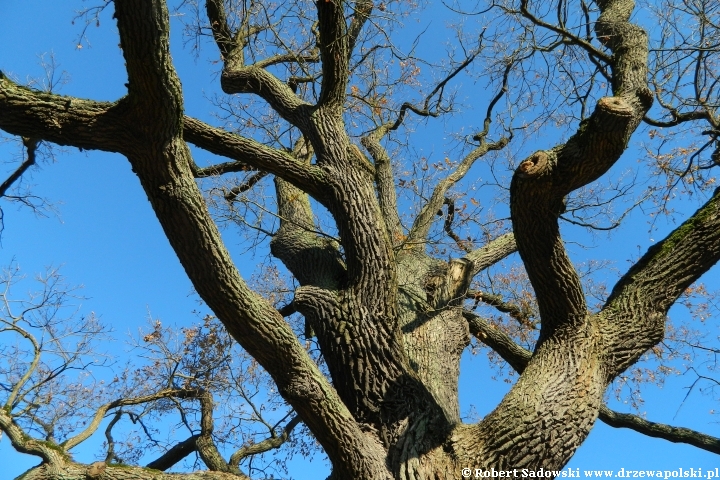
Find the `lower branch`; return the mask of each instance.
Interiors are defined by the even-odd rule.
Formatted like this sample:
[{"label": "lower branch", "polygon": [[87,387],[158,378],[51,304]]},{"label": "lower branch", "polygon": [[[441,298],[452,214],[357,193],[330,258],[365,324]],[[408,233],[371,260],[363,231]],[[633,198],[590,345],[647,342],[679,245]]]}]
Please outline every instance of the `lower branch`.
[{"label": "lower branch", "polygon": [[[648,436],[663,439],[675,443],[684,443],[720,455],[720,438],[710,436],[691,429],[652,422],[635,415],[616,412],[604,405],[600,407],[599,419],[608,425],[615,428],[627,428]],[[486,320],[471,312],[466,311],[462,312],[469,324],[470,331],[477,339],[491,348],[497,353],[515,370],[519,373],[523,372],[528,362],[532,356],[532,352],[518,345],[506,334]]]},{"label": "lower branch", "polygon": [[645,435],[656,438],[660,438],[675,443],[683,443],[688,444],[715,454],[720,454],[720,439],[687,428],[679,427],[675,427],[665,424],[657,423],[646,420],[636,415],[619,413],[611,410],[604,405],[600,410],[600,414],[599,418],[608,425],[615,428],[628,428]]}]

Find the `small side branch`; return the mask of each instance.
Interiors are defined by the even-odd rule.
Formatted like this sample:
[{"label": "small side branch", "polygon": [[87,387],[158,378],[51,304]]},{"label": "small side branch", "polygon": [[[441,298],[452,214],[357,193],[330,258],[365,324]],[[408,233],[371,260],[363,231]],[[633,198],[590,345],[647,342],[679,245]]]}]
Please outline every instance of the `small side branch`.
[{"label": "small side branch", "polygon": [[24,137],[23,139],[23,144],[27,150],[27,158],[22,163],[0,186],[0,197],[4,196],[9,188],[32,166],[36,163],[36,152],[39,141],[35,139]]},{"label": "small side branch", "polygon": [[242,460],[250,456],[260,454],[280,447],[288,440],[292,431],[302,421],[296,414],[286,425],[282,432],[278,436],[273,429],[270,437],[262,441],[255,444],[243,447],[237,451],[231,456],[229,464],[237,468]]},{"label": "small side branch", "polygon": [[196,442],[200,435],[194,435],[175,445],[157,459],[147,464],[146,468],[164,471],[172,467],[197,450]]},{"label": "small side branch", "polygon": [[486,245],[469,253],[465,258],[473,262],[474,266],[473,271],[473,276],[507,257],[518,250],[515,240],[514,234],[511,232],[500,236],[486,244]]}]

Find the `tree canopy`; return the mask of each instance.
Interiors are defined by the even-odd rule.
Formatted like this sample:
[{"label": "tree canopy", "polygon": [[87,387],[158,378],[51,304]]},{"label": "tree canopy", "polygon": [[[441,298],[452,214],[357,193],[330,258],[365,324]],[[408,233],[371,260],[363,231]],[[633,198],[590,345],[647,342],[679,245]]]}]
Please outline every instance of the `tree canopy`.
[{"label": "tree canopy", "polygon": [[[720,160],[720,6],[714,0],[653,0],[640,4],[627,0],[448,2],[318,0],[314,2],[114,0],[86,7],[75,16],[78,50],[90,45],[93,25],[116,32],[126,72],[121,96],[103,100],[58,93],[63,80],[51,56],[43,57],[46,79],[28,82],[0,63],[0,128],[22,153],[0,185],[3,209],[12,201],[41,215],[53,207],[28,182],[33,168],[65,148],[121,154],[137,177],[163,233],[201,303],[196,324],[174,329],[155,318],[132,343],[139,360],[122,366],[101,352],[110,330],[97,316],[72,309],[79,293],[53,268],[40,277],[38,291],[25,297],[16,291],[22,276],[12,262],[1,279],[0,430],[16,451],[42,460],[22,478],[257,478],[282,467],[282,455],[324,453],[331,463],[331,479],[456,479],[467,468],[561,471],[598,421],[720,454],[720,439],[677,425],[659,424],[605,405],[612,393],[639,407],[642,388],[676,371],[691,372],[690,387],[715,384],[712,359],[719,347],[710,325],[717,310],[713,290],[699,280],[720,260],[720,193],[714,175]],[[480,348],[513,385],[497,406],[481,419],[464,415],[458,399],[461,357]],[[674,221],[670,234],[619,266],[602,257],[573,258],[568,243],[613,245],[632,221],[653,232]],[[186,105],[203,94],[183,86],[172,56],[193,55],[206,83],[220,89],[202,105],[209,111],[192,117]],[[104,429],[105,438],[99,462],[84,464],[73,460],[73,450]],[[424,12],[447,17],[445,47],[425,38]],[[164,473],[189,458],[200,473]],[[681,323],[668,313],[674,305],[685,305],[691,314]],[[255,252],[264,263],[254,274],[246,259]],[[441,153],[427,151],[430,137],[436,136]],[[135,424],[139,433],[128,434],[122,424]],[[159,435],[170,417],[177,425]],[[100,381],[99,370],[113,373]]]}]

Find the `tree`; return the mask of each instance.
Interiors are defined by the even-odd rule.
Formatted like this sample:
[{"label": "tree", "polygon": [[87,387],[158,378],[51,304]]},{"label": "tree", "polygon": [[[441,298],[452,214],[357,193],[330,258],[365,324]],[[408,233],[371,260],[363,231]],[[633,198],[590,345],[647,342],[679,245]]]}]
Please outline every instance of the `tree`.
[{"label": "tree", "polygon": [[[457,33],[463,56],[449,59],[434,82],[419,81],[419,57],[400,55],[389,40],[396,27],[390,15],[414,4],[331,0],[285,3],[206,1],[203,6],[182,2],[198,19],[187,24],[198,37],[211,34],[222,60],[221,87],[226,94],[261,99],[267,111],[248,101],[221,100],[218,105],[237,126],[234,132],[184,115],[182,88],[169,53],[169,14],[164,1],[115,0],[113,6],[128,76],[127,95],[113,102],[99,102],[27,88],[3,75],[0,79],[0,129],[22,138],[28,158],[0,189],[3,196],[34,161],[38,145],[46,143],[119,153],[129,160],[174,251],[197,292],[235,341],[268,372],[277,390],[330,458],[334,479],[457,479],[463,467],[561,470],[587,436],[596,419],[718,452],[717,439],[610,411],[602,402],[607,387],[663,339],[668,310],[720,258],[718,192],[671,233],[634,262],[596,309],[589,305],[579,273],[567,254],[558,223],[567,211],[577,219],[592,206],[590,186],[616,164],[643,121],[667,130],[689,121],[712,138],[688,160],[686,172],[672,165],[679,157],[656,155],[661,172],[683,181],[713,166],[702,155],[717,159],[717,7],[711,2],[674,2],[660,13],[683,15],[703,26],[701,40],[665,29],[651,57],[648,33],[631,21],[635,2],[624,0],[534,5],[524,0],[487,5],[497,23],[469,36]],[[450,113],[456,100],[450,91],[453,79],[476,63],[482,63],[481,77],[491,92],[481,129],[463,139],[461,159],[434,166],[414,158],[412,179],[399,178],[392,145],[403,145],[402,129],[412,116],[428,120]],[[480,220],[457,207],[454,189],[480,159],[498,159],[492,154],[553,125],[572,125],[574,131],[554,146],[548,144],[518,163],[509,185],[510,233],[496,220],[465,238],[455,232]],[[457,399],[460,358],[473,334],[521,374],[495,411],[476,423],[462,423]],[[230,257],[216,224],[217,218],[233,220],[269,237],[270,250],[297,282],[290,302],[280,308],[248,286]],[[38,440],[22,430],[13,394],[0,414],[0,426],[18,451],[41,457],[43,464],[28,473],[28,478],[121,478],[130,468],[134,478],[157,478],[158,472],[116,465],[110,451],[105,462],[90,467],[74,463],[68,454],[75,441]],[[518,306],[473,287],[475,277],[517,250],[535,296]],[[230,478],[243,475],[232,460],[221,459],[206,428],[184,447],[197,450],[210,472],[187,477]],[[127,395],[98,413],[99,418],[129,403],[146,403],[163,398],[194,398],[203,406],[204,388],[172,385],[142,396]],[[517,319],[533,345],[532,352],[521,347],[512,335],[472,311],[472,302],[485,302]],[[276,209],[258,202],[249,193],[268,175],[274,180]],[[306,339],[315,338],[324,368],[301,343],[288,315],[302,316]],[[187,143],[230,160],[200,168]],[[650,191],[665,209],[676,180]],[[211,185],[198,180],[237,173],[243,179],[234,184]],[[409,220],[399,194],[410,191],[417,202]],[[453,259],[442,261],[448,247],[436,242],[441,233],[453,240]],[[279,227],[269,230],[260,213],[272,211]],[[325,210],[333,225],[324,228],[314,214]],[[434,169],[439,177],[427,192],[422,188]],[[549,65],[544,74],[534,63],[540,57]],[[656,98],[661,107],[656,119],[650,110]],[[25,336],[11,320],[7,328]],[[669,29],[677,18],[665,17]]]}]

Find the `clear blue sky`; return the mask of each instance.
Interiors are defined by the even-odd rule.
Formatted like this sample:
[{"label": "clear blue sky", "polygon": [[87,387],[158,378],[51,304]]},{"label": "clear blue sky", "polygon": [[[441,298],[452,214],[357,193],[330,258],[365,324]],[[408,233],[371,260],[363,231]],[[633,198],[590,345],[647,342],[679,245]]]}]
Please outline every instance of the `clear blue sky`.
[{"label": "clear blue sky", "polygon": [[[198,306],[191,294],[191,286],[161,231],[148,202],[126,160],[119,155],[71,150],[57,156],[57,162],[31,171],[35,193],[58,203],[58,217],[40,218],[14,204],[3,203],[5,229],[0,247],[0,266],[17,262],[28,276],[43,271],[46,266],[63,266],[62,271],[71,283],[85,285],[82,311],[94,311],[116,330],[118,339],[144,325],[148,311],[168,323],[187,324],[195,319],[190,312]],[[124,93],[125,74],[115,26],[106,11],[99,27],[89,27],[89,44],[78,50],[76,43],[82,24],[72,25],[73,11],[88,4],[77,1],[0,0],[0,70],[21,80],[42,75],[37,55],[53,52],[61,70],[68,72],[70,81],[60,93],[101,100],[114,100]],[[707,469],[720,465],[720,458],[691,447],[677,445],[599,424],[568,466],[573,468],[615,470],[620,468],[661,469],[700,467]],[[715,407],[710,398],[692,394],[683,404],[688,377],[671,378],[663,389],[649,389],[646,395],[647,418],[720,436],[720,429],[708,411]],[[173,56],[184,87],[188,114],[208,119],[212,106],[204,99],[218,90],[217,78],[210,73],[218,68],[203,58],[196,61],[183,46],[176,21],[172,40]],[[462,411],[474,404],[482,415],[499,402],[508,385],[492,379],[483,354],[465,360],[461,388]],[[640,212],[629,218],[642,224],[613,237],[612,243],[577,255],[602,256],[616,255],[619,269],[625,268],[624,260],[644,250],[651,241]],[[14,452],[5,437],[0,440],[0,462],[3,478],[13,478],[37,461]],[[290,474],[297,479],[322,478],[326,468],[319,459],[315,465],[293,467]],[[237,256],[239,267],[244,276],[249,277],[258,259]],[[18,153],[16,145],[0,144],[0,157],[5,163]],[[441,134],[422,148],[439,151],[443,149]],[[711,336],[718,337],[717,320],[710,320]],[[238,241],[228,236],[229,248],[237,250]],[[82,453],[77,460],[94,461],[91,455]],[[653,237],[662,238],[664,233],[653,233]],[[714,269],[708,281],[718,274]]]}]

